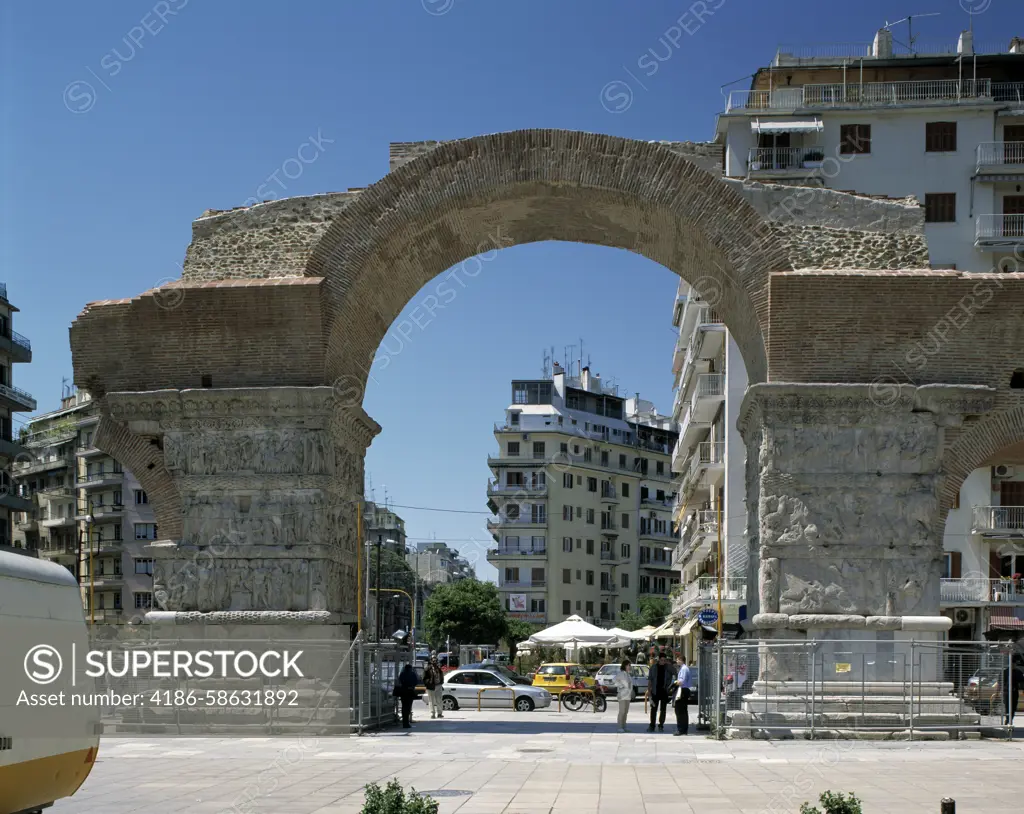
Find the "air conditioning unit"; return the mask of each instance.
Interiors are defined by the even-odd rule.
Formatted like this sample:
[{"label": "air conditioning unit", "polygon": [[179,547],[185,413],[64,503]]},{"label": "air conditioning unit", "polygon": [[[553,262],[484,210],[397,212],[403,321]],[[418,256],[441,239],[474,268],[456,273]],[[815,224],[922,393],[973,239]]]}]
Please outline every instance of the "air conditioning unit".
[{"label": "air conditioning unit", "polygon": [[993,467],[993,476],[997,478],[1009,478],[1014,476],[1015,472],[1015,467],[1008,465],[998,465]]},{"label": "air conditioning unit", "polygon": [[960,625],[974,624],[976,609],[970,608],[958,608],[953,610],[952,617],[955,625]]}]

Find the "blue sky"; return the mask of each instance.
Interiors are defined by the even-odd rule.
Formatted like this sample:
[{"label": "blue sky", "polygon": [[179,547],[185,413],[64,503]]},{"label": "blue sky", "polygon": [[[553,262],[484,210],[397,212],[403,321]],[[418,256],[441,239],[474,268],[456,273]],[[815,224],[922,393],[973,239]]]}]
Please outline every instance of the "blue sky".
[{"label": "blue sky", "polygon": [[[969,21],[963,7],[974,6],[976,39],[1004,44],[1024,30],[1019,0],[930,0],[926,3],[723,0],[671,2],[436,0],[262,2],[250,0],[91,3],[10,1],[0,6],[3,170],[0,257],[11,300],[21,309],[14,326],[33,341],[34,362],[15,369],[15,383],[36,395],[41,411],[57,407],[62,377],[72,374],[67,329],[86,301],[131,296],[179,274],[193,220],[205,210],[240,206],[278,171],[277,198],[370,185],[388,171],[388,142],[454,138],[527,127],[559,127],[645,139],[708,140],[723,99],[719,86],[743,78],[770,59],[778,44],[870,40],[877,28],[910,12],[942,12],[914,24],[923,42],[953,41]],[[595,370],[669,410],[673,335],[669,320],[676,278],[661,266],[621,251],[558,242],[504,249],[426,328],[411,335],[367,393],[366,410],[385,427],[366,459],[377,497],[399,504],[482,512],[477,515],[401,509],[411,538],[449,540],[478,560],[484,578],[496,573],[484,561],[486,455],[495,448],[491,428],[509,401],[509,379],[539,375],[544,348],[583,344]],[[324,147],[294,180],[278,172],[313,137]],[[612,113],[601,104],[601,91],[612,82],[625,83],[633,94],[628,109]],[[624,88],[618,83],[606,93],[611,107],[622,104]],[[714,13],[698,21],[701,4]]]}]

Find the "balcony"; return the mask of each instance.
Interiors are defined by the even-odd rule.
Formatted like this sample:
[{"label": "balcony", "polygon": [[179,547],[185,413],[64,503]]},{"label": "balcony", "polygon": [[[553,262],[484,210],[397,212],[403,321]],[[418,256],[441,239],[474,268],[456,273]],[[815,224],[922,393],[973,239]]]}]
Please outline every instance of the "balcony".
[{"label": "balcony", "polygon": [[687,518],[680,535],[680,540],[673,555],[672,562],[673,567],[682,567],[694,560],[699,562],[711,552],[713,542],[717,539],[718,529],[717,511],[711,510],[700,510]]},{"label": "balcony", "polygon": [[101,589],[118,588],[122,587],[124,583],[124,576],[121,574],[97,574],[90,579],[89,573],[83,573],[80,579],[80,583],[84,588],[92,587],[97,590]]},{"label": "balcony", "polygon": [[30,511],[35,507],[34,500],[12,493],[0,493],[0,507],[13,511]]},{"label": "balcony", "polygon": [[618,503],[617,491],[613,488],[607,488],[603,487],[601,490],[600,500],[604,503]]},{"label": "balcony", "polygon": [[126,617],[124,611],[120,609],[100,609],[98,608],[92,611],[86,610],[85,613],[86,621],[101,624],[120,624],[124,623]]},{"label": "balcony", "polygon": [[601,522],[600,533],[605,536],[617,537],[619,532],[616,524]]},{"label": "balcony", "polygon": [[82,540],[83,552],[87,552],[91,550],[93,554],[112,553],[122,551],[124,541],[120,539],[115,539],[111,537],[102,538],[95,535],[90,539],[87,534],[82,534]]},{"label": "balcony", "polygon": [[32,356],[31,343],[29,339],[11,330],[11,336],[6,336],[0,335],[0,352],[6,353],[10,358],[12,362],[19,363],[26,363],[32,361]]},{"label": "balcony", "polygon": [[76,449],[76,453],[78,457],[91,457],[104,454],[102,450],[92,444],[87,444],[85,445],[79,445]]},{"label": "balcony", "polygon": [[641,497],[640,501],[641,507],[648,507],[653,509],[666,510],[671,510],[674,504],[672,500],[666,498],[660,499],[649,497]]},{"label": "balcony", "polygon": [[514,518],[503,517],[491,518],[488,519],[486,525],[489,531],[493,533],[501,529],[510,528],[514,529],[532,526],[535,527],[545,527],[547,524],[546,515],[536,517],[530,516]]},{"label": "balcony", "polygon": [[976,218],[976,232],[975,247],[980,248],[1015,247],[1024,245],[1024,214],[978,214]]},{"label": "balcony", "polygon": [[517,580],[513,581],[509,580],[503,581],[499,586],[500,589],[507,590],[512,589],[517,590],[521,589],[542,588],[546,587],[546,579],[533,579],[529,580]]},{"label": "balcony", "polygon": [[1005,536],[1024,536],[1024,506],[974,506],[972,510],[972,529],[974,533]]},{"label": "balcony", "polygon": [[24,532],[38,531],[38,511],[22,512],[20,517],[15,523],[16,528]]},{"label": "balcony", "polygon": [[884,82],[808,84],[801,87],[784,87],[773,90],[731,91],[725,112],[753,114],[768,112],[793,112],[804,109],[843,108],[912,107],[926,105],[973,104],[991,104],[998,101],[1012,101],[1020,92],[1013,86],[1021,83],[992,83],[991,79],[949,79]]},{"label": "balcony", "polygon": [[89,489],[100,488],[100,487],[119,484],[123,481],[123,472],[107,471],[78,476],[76,484],[77,488]]},{"label": "balcony", "polygon": [[990,142],[979,144],[977,148],[976,172],[980,180],[996,181],[1003,180],[1005,176],[1013,176],[1013,180],[1018,180],[1020,175],[1024,175],[1024,142]]},{"label": "balcony", "polygon": [[724,470],[724,458],[725,446],[724,442],[701,442],[696,447],[694,453],[690,459],[690,465],[683,478],[681,493],[688,499],[699,493],[703,493],[710,490],[717,482]]},{"label": "balcony", "polygon": [[29,433],[23,437],[22,441],[26,447],[31,448],[54,446],[75,439],[77,435],[76,425],[72,422],[62,422],[45,430]]},{"label": "balcony", "polygon": [[612,582],[602,582],[600,588],[600,593],[605,594],[617,594],[617,587],[616,583]]},{"label": "balcony", "polygon": [[52,541],[48,539],[40,540],[39,548],[40,556],[57,558],[55,557],[77,556],[78,550],[77,544],[69,542]]},{"label": "balcony", "polygon": [[507,558],[534,557],[542,557],[546,556],[547,552],[546,546],[534,547],[499,546],[487,551],[487,560]]},{"label": "balcony", "polygon": [[10,439],[0,438],[0,458],[15,459],[29,454],[26,447],[21,444]]},{"label": "balcony", "polygon": [[503,484],[492,479],[487,486],[487,494],[491,497],[528,497],[543,496],[547,494],[548,487],[546,482],[542,483]]},{"label": "balcony", "polygon": [[37,409],[37,404],[35,399],[26,391],[10,385],[0,384],[0,396],[7,400],[12,405],[10,408],[12,412],[16,412],[27,411],[32,412]]},{"label": "balcony", "polygon": [[1024,604],[1024,580],[973,578],[954,578],[940,580],[940,604],[950,605],[963,604]]},{"label": "balcony", "polygon": [[[93,505],[91,512],[94,522],[99,523],[115,520],[120,520],[123,514],[124,506],[120,504],[102,505]],[[87,521],[89,512],[75,515],[75,521]]]},{"label": "balcony", "polygon": [[800,177],[806,174],[807,170],[820,167],[825,157],[824,148],[820,146],[808,146],[804,147],[758,148],[750,149],[748,155],[748,174],[753,178],[782,177]]},{"label": "balcony", "polygon": [[40,520],[40,525],[44,528],[69,528],[75,526],[76,520],[73,515],[69,515],[45,517]]},{"label": "balcony", "polygon": [[690,419],[699,422],[707,422],[713,419],[725,397],[725,373],[708,373],[697,376],[690,404]]},{"label": "balcony", "polygon": [[617,562],[620,558],[615,554],[614,550],[610,550],[602,549],[600,552],[600,560],[604,562]]},{"label": "balcony", "polygon": [[746,602],[747,598],[746,589],[746,582],[745,578],[725,577],[720,581],[716,576],[702,576],[686,585],[675,601],[673,611],[680,612],[693,606],[717,603],[719,594],[719,582],[721,582],[721,601],[741,604]]},{"label": "balcony", "polygon": [[75,459],[73,455],[53,455],[16,468],[15,475],[20,478],[42,472],[65,468],[74,465]]}]

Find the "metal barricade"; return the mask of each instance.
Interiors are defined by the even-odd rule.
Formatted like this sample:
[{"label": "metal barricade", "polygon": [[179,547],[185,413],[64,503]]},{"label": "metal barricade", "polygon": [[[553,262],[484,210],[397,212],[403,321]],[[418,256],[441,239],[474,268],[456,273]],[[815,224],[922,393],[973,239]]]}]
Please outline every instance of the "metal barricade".
[{"label": "metal barricade", "polygon": [[986,735],[1009,737],[1013,730],[1007,714],[1014,647],[1009,643],[818,639],[802,641],[759,640],[719,643],[701,648],[698,681],[698,726],[708,725],[717,737],[791,738],[796,737],[852,738],[863,732],[883,732],[902,739],[953,739]]},{"label": "metal barricade", "polygon": [[481,703],[483,694],[487,692],[499,691],[504,692],[510,692],[511,709],[515,710],[515,689],[511,687],[482,687],[478,692],[478,711],[481,711],[482,707]]}]

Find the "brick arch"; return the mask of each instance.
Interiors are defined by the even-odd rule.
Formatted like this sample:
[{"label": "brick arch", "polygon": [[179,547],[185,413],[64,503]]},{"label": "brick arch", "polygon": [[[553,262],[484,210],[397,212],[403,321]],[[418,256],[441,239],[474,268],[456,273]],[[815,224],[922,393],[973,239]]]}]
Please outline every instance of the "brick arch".
[{"label": "brick arch", "polygon": [[963,429],[952,444],[944,450],[941,471],[944,476],[940,505],[943,522],[963,483],[970,474],[1001,451],[1024,442],[1024,400],[1015,399],[1018,403],[990,413]]},{"label": "brick arch", "polygon": [[379,344],[397,315],[426,283],[462,261],[498,247],[548,240],[590,243],[630,250],[665,266],[696,286],[718,309],[741,350],[752,383],[767,379],[768,280],[771,272],[793,268],[788,253],[752,207],[722,181],[664,146],[611,136],[556,130],[523,130],[447,142],[383,177],[336,217],[315,248],[305,270],[306,276],[323,277],[328,295],[327,372],[329,380],[351,379],[360,390]]}]

